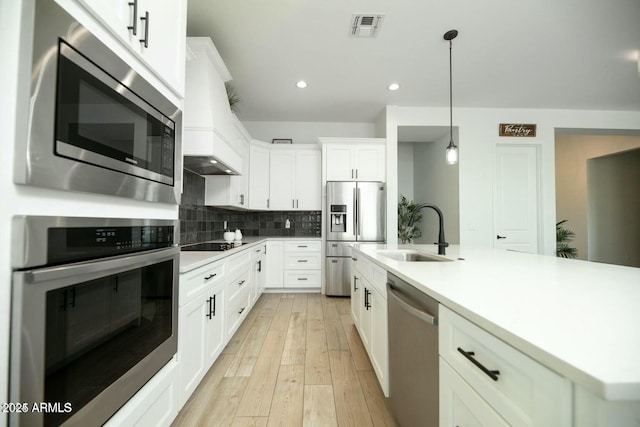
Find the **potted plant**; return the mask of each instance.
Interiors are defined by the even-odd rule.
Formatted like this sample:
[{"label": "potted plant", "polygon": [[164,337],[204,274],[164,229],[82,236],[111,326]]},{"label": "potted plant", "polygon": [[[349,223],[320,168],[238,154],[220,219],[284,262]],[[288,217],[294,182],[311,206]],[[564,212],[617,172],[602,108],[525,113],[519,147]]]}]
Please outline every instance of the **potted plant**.
[{"label": "potted plant", "polygon": [[415,226],[420,222],[422,215],[419,211],[414,220],[414,225],[411,227],[408,226],[409,219],[411,214],[416,207],[416,203],[407,199],[404,195],[401,195],[400,201],[398,204],[398,238],[400,239],[402,244],[411,243],[416,238],[421,237],[421,230]]},{"label": "potted plant", "polygon": [[568,258],[576,258],[578,254],[577,249],[569,246],[569,242],[571,242],[575,236],[575,234],[572,230],[565,229],[563,224],[569,221],[565,219],[557,223],[556,224],[556,253],[557,257]]},{"label": "potted plant", "polygon": [[240,100],[235,89],[229,82],[225,82],[225,86],[228,98],[229,105],[232,112],[234,113],[238,113],[238,104]]}]

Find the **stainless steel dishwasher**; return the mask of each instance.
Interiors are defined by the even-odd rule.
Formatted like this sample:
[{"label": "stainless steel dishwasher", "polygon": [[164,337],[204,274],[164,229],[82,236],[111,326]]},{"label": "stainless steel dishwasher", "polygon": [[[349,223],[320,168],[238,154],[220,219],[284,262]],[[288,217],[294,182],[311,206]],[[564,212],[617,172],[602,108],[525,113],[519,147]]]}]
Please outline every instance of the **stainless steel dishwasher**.
[{"label": "stainless steel dishwasher", "polygon": [[387,286],[388,294],[388,324],[390,400],[392,411],[400,427],[437,427],[439,423],[439,408],[438,389],[439,385],[438,364],[438,329],[437,325],[438,301],[430,297],[392,274],[388,274]]}]

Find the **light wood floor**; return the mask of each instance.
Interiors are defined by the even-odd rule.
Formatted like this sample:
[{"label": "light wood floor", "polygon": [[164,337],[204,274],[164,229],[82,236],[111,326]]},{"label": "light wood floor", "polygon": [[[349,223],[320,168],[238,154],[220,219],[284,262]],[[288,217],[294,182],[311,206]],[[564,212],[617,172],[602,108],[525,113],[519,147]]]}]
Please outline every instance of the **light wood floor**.
[{"label": "light wood floor", "polygon": [[263,294],[173,423],[173,427],[184,426],[316,426],[320,427],[341,426],[396,426],[350,315],[350,300],[346,298],[334,298],[316,294]]}]

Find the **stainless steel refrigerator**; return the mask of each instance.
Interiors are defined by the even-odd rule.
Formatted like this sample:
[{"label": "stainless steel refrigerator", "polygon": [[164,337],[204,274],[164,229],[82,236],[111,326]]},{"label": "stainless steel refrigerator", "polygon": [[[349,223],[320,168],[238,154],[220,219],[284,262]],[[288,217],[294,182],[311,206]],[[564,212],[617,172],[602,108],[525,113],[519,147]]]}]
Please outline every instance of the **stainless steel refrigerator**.
[{"label": "stainless steel refrigerator", "polygon": [[325,275],[326,279],[326,294],[334,296],[348,296],[352,293],[350,287],[351,279],[351,249],[350,244],[354,242],[384,242],[386,235],[385,231],[386,195],[385,183],[375,182],[330,181],[326,182],[326,238],[327,242]]}]

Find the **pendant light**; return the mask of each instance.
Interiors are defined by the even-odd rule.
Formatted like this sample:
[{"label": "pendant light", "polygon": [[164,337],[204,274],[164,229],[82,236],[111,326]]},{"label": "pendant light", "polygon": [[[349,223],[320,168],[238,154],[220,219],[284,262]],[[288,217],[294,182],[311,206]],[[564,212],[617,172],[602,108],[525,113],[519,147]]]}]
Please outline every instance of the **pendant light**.
[{"label": "pendant light", "polygon": [[446,149],[446,163],[449,165],[453,165],[458,163],[458,148],[453,141],[452,109],[452,41],[458,34],[458,30],[449,30],[443,36],[445,40],[449,41],[449,46],[450,50],[449,55],[450,56],[449,67],[450,71],[449,75],[450,79],[450,140],[449,144]]}]

